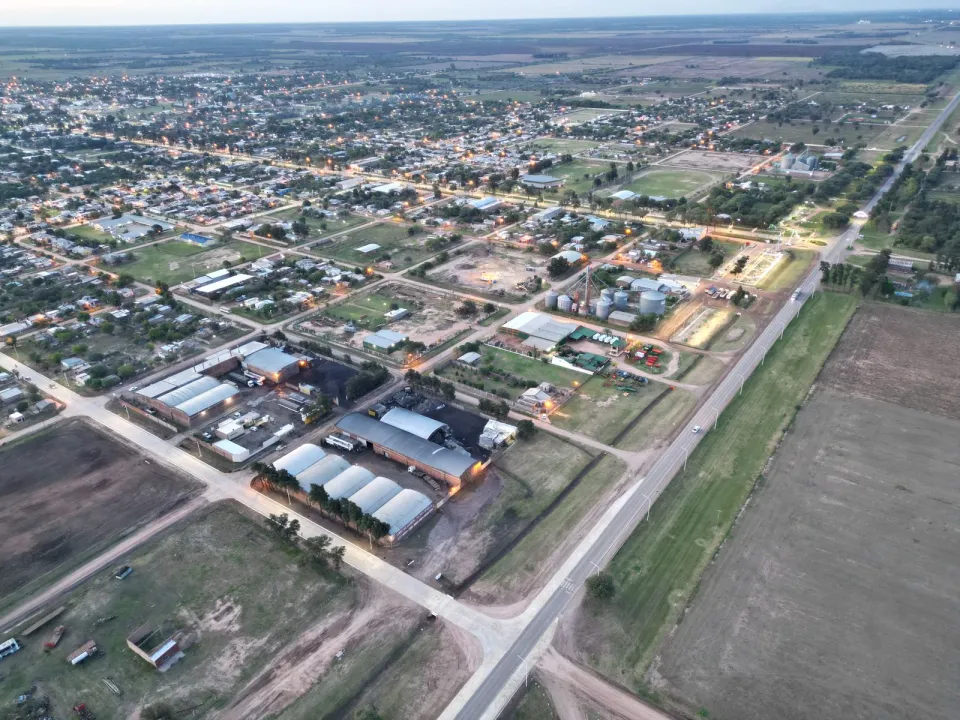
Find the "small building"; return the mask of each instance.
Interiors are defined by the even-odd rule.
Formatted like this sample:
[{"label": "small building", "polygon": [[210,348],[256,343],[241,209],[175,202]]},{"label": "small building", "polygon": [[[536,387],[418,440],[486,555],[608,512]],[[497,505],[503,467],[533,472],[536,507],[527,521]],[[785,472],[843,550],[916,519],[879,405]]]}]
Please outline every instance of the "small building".
[{"label": "small building", "polygon": [[521,183],[527,186],[539,189],[549,189],[561,187],[564,183],[563,179],[548,175],[540,174],[530,174],[526,175],[521,175],[519,179]]},{"label": "small building", "polygon": [[894,270],[905,272],[912,272],[914,268],[914,260],[908,258],[890,257],[888,263],[888,267]]},{"label": "small building", "polygon": [[228,290],[240,287],[245,283],[253,279],[253,276],[245,273],[238,273],[238,274],[222,278],[198,287],[191,288],[191,292],[202,295],[209,298],[216,296]]},{"label": "small building", "polygon": [[11,387],[4,390],[0,391],[0,405],[6,405],[20,401],[24,396],[24,392],[18,387]]},{"label": "small building", "polygon": [[567,261],[569,264],[574,265],[584,260],[584,257],[581,253],[574,250],[565,250],[553,255],[551,259],[561,258]]},{"label": "small building", "polygon": [[479,211],[484,213],[493,211],[500,207],[502,203],[499,199],[492,197],[486,197],[469,201],[468,201],[467,205]]},{"label": "small building", "polygon": [[511,443],[516,439],[516,435],[517,427],[506,423],[491,419],[485,425],[479,439],[479,445],[485,449],[492,450]]},{"label": "small building", "polygon": [[253,353],[245,358],[241,363],[246,370],[261,375],[269,381],[275,384],[282,383],[299,372],[300,364],[300,359],[277,348],[268,347]]},{"label": "small building", "polygon": [[406,317],[409,315],[409,310],[405,308],[398,308],[384,313],[384,318],[388,323],[397,321]]},{"label": "small building", "polygon": [[250,450],[229,439],[222,439],[212,444],[214,451],[234,463],[238,463],[243,462],[251,456]]},{"label": "small building", "polygon": [[182,655],[181,649],[173,636],[169,637],[154,644],[154,639],[158,630],[151,630],[151,625],[147,624],[138,628],[126,638],[127,647],[156,669],[162,672],[179,659]]},{"label": "small building", "polygon": [[370,243],[357,248],[356,247],[356,252],[366,255],[374,252],[380,249],[381,245],[374,243]]},{"label": "small building", "polygon": [[476,352],[468,352],[457,358],[457,362],[472,367],[476,367],[479,363],[482,357],[480,353]]},{"label": "small building", "polygon": [[363,340],[363,346],[367,349],[386,354],[392,353],[408,340],[409,336],[386,329],[382,329],[374,333],[367,335]]}]

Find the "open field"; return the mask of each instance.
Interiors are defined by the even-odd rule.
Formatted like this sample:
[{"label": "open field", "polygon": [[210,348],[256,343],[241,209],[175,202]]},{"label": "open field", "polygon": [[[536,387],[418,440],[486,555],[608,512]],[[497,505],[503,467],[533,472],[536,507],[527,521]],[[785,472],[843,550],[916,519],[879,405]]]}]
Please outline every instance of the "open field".
[{"label": "open field", "polygon": [[484,92],[478,95],[461,96],[465,102],[470,102],[497,101],[501,102],[510,101],[522,103],[538,103],[542,98],[541,93],[537,91],[515,90],[501,90],[503,91]]},{"label": "open field", "polygon": [[575,160],[573,162],[561,163],[553,166],[544,172],[555,177],[562,178],[566,181],[559,192],[572,191],[578,194],[585,194],[594,188],[593,181],[594,176],[605,174],[609,168],[609,163]]},{"label": "open field", "polygon": [[[371,222],[370,218],[352,214],[342,218],[330,219],[323,219],[310,216],[303,216],[306,223],[310,230],[309,235],[300,242],[308,242],[330,236]],[[290,208],[263,216],[261,221],[275,223],[279,221],[293,222],[301,217],[300,208]],[[287,239],[291,239],[292,233]]]},{"label": "open field", "polygon": [[560,138],[548,138],[540,138],[530,143],[529,148],[534,149],[545,150],[550,152],[575,154],[594,149],[600,146],[602,143],[586,140]]},{"label": "open field", "polygon": [[622,110],[609,108],[579,108],[560,116],[554,118],[554,122],[567,126],[573,126],[591,122],[599,118],[608,116],[623,112]]},{"label": "open field", "polygon": [[670,338],[671,342],[679,343],[701,349],[708,349],[720,333],[725,332],[733,323],[735,313],[732,309],[714,307],[705,305],[693,313],[686,323]]},{"label": "open field", "polygon": [[629,429],[616,443],[616,447],[626,450],[639,451],[658,449],[664,446],[688,415],[696,406],[698,398],[693,392],[678,388],[663,395],[663,399],[657,403],[655,407]]},{"label": "open field", "polygon": [[713,239],[713,249],[709,252],[702,252],[692,247],[683,252],[673,260],[672,270],[678,274],[705,277],[712,277],[716,269],[709,264],[710,255],[716,250],[722,250],[726,258],[734,258],[744,246],[740,243]]},{"label": "open field", "polygon": [[233,241],[226,243],[217,243],[208,249],[177,240],[173,240],[133,250],[134,261],[120,266],[118,271],[130,274],[140,280],[147,282],[165,282],[173,286],[223,267],[224,262],[235,264],[245,261],[251,261],[277,251],[251,242]]},{"label": "open field", "polygon": [[517,284],[528,282],[536,275],[542,278],[547,278],[548,258],[536,252],[526,252],[491,244],[478,243],[463,250],[461,254],[428,275],[429,281],[455,290],[459,289],[472,294],[477,293],[494,298],[502,297],[508,300],[519,300],[527,295],[526,290]]},{"label": "open field", "polygon": [[658,197],[677,198],[685,196],[707,187],[720,180],[721,176],[706,172],[695,170],[671,170],[652,168],[643,171],[628,183],[624,184],[621,188],[642,195]]},{"label": "open field", "polygon": [[732,174],[740,174],[754,166],[762,160],[762,156],[745,153],[725,153],[700,150],[686,150],[672,156],[660,163],[657,167],[683,168],[727,175]]},{"label": "open field", "polygon": [[755,371],[743,391],[720,416],[717,430],[709,430],[691,456],[686,470],[678,474],[659,498],[649,522],[639,525],[608,566],[617,584],[617,596],[611,603],[585,602],[576,626],[577,648],[570,651],[605,675],[635,691],[644,689],[647,669],[663,639],[677,621],[715,550],[719,547],[772,452],[834,346],[856,305],[852,297],[819,293],[808,300],[799,317],[788,328],[784,338],[768,352],[765,364]]},{"label": "open field", "polygon": [[[571,536],[571,532],[588,512],[597,507],[597,503],[621,478],[626,467],[618,458],[607,455],[581,476],[574,487],[511,550],[487,569],[470,589],[470,596],[481,599],[488,598],[506,600],[525,597],[546,579],[545,574],[553,566],[545,564],[561,546],[571,546],[579,538]],[[539,463],[517,478],[528,478],[543,472]]]},{"label": "open field", "polygon": [[743,314],[729,325],[723,333],[708,339],[704,349],[709,349],[716,352],[728,352],[741,350],[754,335],[757,329],[756,321],[749,315]]},{"label": "open field", "polygon": [[0,529],[0,542],[4,549],[0,563],[0,574],[4,578],[3,597],[36,589],[78,562],[107,548],[128,531],[173,509],[198,488],[193,482],[145,460],[131,449],[79,420],[68,420],[6,446],[0,454]]},{"label": "open field", "polygon": [[839,346],[837,356],[825,371],[826,381],[850,393],[960,420],[960,374],[946,369],[944,363],[960,355],[960,316],[937,314],[885,304],[866,303],[853,318]]},{"label": "open field", "polygon": [[[229,706],[239,691],[244,707],[231,706],[222,717],[261,717],[257,685],[268,686],[268,682],[246,685],[273,659],[273,672],[287,675],[310,661],[313,666],[307,684],[322,676],[336,651],[349,645],[345,628],[367,611],[358,607],[362,590],[331,571],[321,573],[297,563],[295,556],[264,528],[262,522],[242,516],[229,505],[217,505],[162,538],[139,549],[127,562],[135,571],[121,583],[105,571],[70,594],[68,611],[59,621],[68,629],[58,649],[45,655],[40,641],[51,629],[41,630],[22,652],[4,661],[5,687],[22,688],[37,684],[39,694],[50,696],[56,717],[69,717],[72,705],[81,699],[100,717],[132,717],[141,706],[163,700],[180,709],[196,706],[199,718],[211,715],[216,708]],[[159,673],[126,648],[125,636],[146,622],[156,626],[167,636],[182,632],[185,657],[165,673]],[[312,636],[315,653],[321,627],[328,626],[324,663],[307,652],[286,667],[274,655],[286,652],[304,631]],[[75,668],[64,661],[66,654],[93,638],[104,653]],[[116,697],[100,680],[108,676],[124,693]],[[283,612],[268,612],[267,607],[283,608]],[[293,676],[291,686],[306,679]],[[282,707],[281,697],[272,698]]]},{"label": "open field", "polygon": [[628,67],[633,66],[638,68],[663,62],[672,58],[668,56],[626,55],[603,55],[595,57],[590,57],[538,64],[528,65],[522,68],[522,72],[526,75],[542,75],[568,73],[587,73]]},{"label": "open field", "polygon": [[522,693],[519,701],[514,706],[508,706],[503,716],[504,720],[559,720],[549,694],[544,686],[534,679],[529,684],[526,688],[518,692]]},{"label": "open field", "polygon": [[[885,720],[913,717],[954,717],[960,710],[960,692],[956,683],[960,583],[956,536],[960,524],[954,510],[960,499],[956,478],[960,457],[960,421],[849,394],[844,378],[817,391],[802,411],[733,536],[706,573],[693,607],[666,646],[656,668],[658,688],[694,709],[704,707],[714,718],[808,720],[860,717]],[[826,371],[844,359],[847,337]]]},{"label": "open field", "polygon": [[[733,131],[732,135],[760,140],[772,140],[787,143],[803,142],[809,144],[822,144],[825,138],[833,138],[838,142],[843,141],[847,145],[852,145],[858,142],[865,142],[870,147],[874,146],[877,137],[885,130],[887,126],[861,124],[858,130],[851,124],[832,125],[827,126],[823,123],[804,122],[796,120],[791,124],[780,125],[763,120],[755,122]],[[813,128],[816,124],[820,131],[814,135]]]},{"label": "open field", "polygon": [[[452,380],[466,380],[476,383],[482,383],[486,392],[506,391],[512,400],[517,398],[522,392],[543,382],[548,382],[558,387],[569,388],[588,380],[590,376],[571,370],[522,355],[486,345],[481,345],[480,352],[482,357],[477,368],[468,367],[458,363],[451,363],[442,368],[437,374]],[[513,385],[509,381],[495,376],[484,369],[497,370],[508,374],[523,381],[521,385]]]},{"label": "open field", "polygon": [[[408,233],[410,226],[398,223],[383,222],[341,235],[328,243],[322,240],[317,244],[309,245],[309,252],[353,265],[363,267],[374,264],[381,269],[401,270],[423,261],[440,252],[442,248],[432,250],[425,246],[430,235],[423,230],[412,236]],[[356,249],[369,244],[380,245],[379,249],[366,253],[361,253]]]},{"label": "open field", "polygon": [[668,390],[662,383],[652,382],[638,389],[636,393],[621,392],[612,382],[608,387],[604,386],[604,379],[595,376],[582,386],[580,390],[565,404],[551,415],[551,422],[561,428],[574,432],[578,432],[604,443],[610,443],[654,401],[660,394]]},{"label": "open field", "polygon": [[[910,146],[918,140],[927,127],[924,120],[917,118],[909,118],[902,124],[887,126],[869,142],[869,146],[889,150],[902,146]],[[861,124],[861,131],[865,128]]]}]

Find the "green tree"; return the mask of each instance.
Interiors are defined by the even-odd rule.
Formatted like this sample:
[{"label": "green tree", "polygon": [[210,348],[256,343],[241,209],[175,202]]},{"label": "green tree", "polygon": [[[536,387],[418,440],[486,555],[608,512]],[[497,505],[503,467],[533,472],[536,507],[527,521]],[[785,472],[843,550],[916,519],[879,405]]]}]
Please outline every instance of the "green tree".
[{"label": "green tree", "polygon": [[517,437],[521,440],[529,440],[536,434],[536,427],[532,421],[526,419],[518,422],[517,425]]},{"label": "green tree", "polygon": [[610,600],[615,594],[616,589],[613,578],[608,572],[601,572],[596,575],[591,576],[586,582],[587,593],[593,598],[599,600]]}]

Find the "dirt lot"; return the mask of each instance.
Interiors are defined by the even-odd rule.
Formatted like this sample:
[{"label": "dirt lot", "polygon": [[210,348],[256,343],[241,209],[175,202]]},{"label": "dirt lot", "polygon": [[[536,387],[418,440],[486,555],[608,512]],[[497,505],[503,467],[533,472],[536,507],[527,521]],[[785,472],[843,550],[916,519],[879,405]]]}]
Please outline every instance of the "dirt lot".
[{"label": "dirt lot", "polygon": [[[960,713],[960,690],[956,682],[960,642],[960,568],[957,550],[960,449],[957,444],[960,422],[849,392],[879,396],[887,389],[916,406],[911,394],[926,389],[920,377],[899,387],[888,379],[871,384],[873,366],[887,352],[870,338],[872,333],[903,345],[903,337],[887,333],[879,316],[868,307],[854,321],[825,371],[829,387],[819,389],[800,414],[753,501],[702,581],[697,599],[649,674],[653,685],[673,696],[681,696],[691,711],[703,708],[719,720],[838,720],[848,718],[886,719],[952,717]],[[928,396],[939,392],[936,384],[921,395],[921,401],[943,407]],[[928,341],[937,342],[932,323],[925,323]],[[924,334],[915,331],[905,335],[920,342]],[[857,367],[868,369],[861,380]]]},{"label": "dirt lot", "polygon": [[22,590],[26,584],[75,564],[79,560],[107,547],[129,529],[169,511],[199,488],[195,483],[145,460],[132,450],[79,420],[69,420],[5,448],[0,456],[0,544],[4,549],[0,562],[0,574],[4,579],[2,593],[4,597]]},{"label": "dirt lot", "polygon": [[960,374],[952,365],[960,355],[960,317],[909,309],[885,304],[866,304],[856,314],[844,333],[833,360],[824,371],[827,384],[863,396],[893,402],[906,407],[960,419]]},{"label": "dirt lot", "polygon": [[678,154],[661,163],[661,167],[673,167],[688,168],[706,171],[717,171],[725,173],[740,173],[752,167],[762,160],[760,156],[741,153],[725,153],[689,150]]},{"label": "dirt lot", "polygon": [[[549,259],[537,253],[529,253],[488,245],[475,245],[467,250],[463,256],[458,257],[432,275],[431,279],[443,284],[458,287],[470,292],[490,294],[502,291],[511,296],[522,296],[526,294],[523,288],[518,288],[518,284],[528,281],[535,275],[546,278],[546,269]],[[536,268],[532,271],[525,270],[527,267]]]}]

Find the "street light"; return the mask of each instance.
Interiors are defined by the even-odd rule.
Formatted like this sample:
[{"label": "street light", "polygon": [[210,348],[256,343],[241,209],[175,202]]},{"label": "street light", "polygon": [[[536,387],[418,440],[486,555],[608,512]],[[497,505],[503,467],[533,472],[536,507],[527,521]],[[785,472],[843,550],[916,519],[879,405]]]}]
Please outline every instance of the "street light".
[{"label": "street light", "polygon": [[527,662],[523,657],[518,654],[517,656],[521,661],[523,665],[525,678],[524,679],[524,686],[527,687],[528,683],[528,673]]}]

